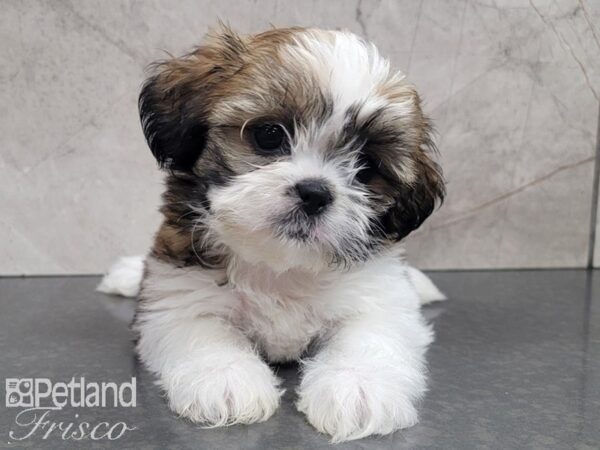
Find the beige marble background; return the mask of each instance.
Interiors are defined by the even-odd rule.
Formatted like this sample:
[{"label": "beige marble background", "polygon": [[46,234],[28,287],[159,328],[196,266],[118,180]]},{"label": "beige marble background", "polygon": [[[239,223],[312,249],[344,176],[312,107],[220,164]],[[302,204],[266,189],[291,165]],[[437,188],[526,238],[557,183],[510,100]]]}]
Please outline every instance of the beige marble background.
[{"label": "beige marble background", "polygon": [[[594,164],[600,93],[600,0],[431,0],[193,1],[74,1],[0,0],[0,242],[0,274],[41,274],[100,273],[118,256],[146,251],[159,220],[157,209],[162,179],[144,142],[137,118],[136,99],[146,64],[169,53],[180,54],[199,42],[206,29],[221,18],[243,32],[259,31],[270,26],[301,25],[349,29],[374,41],[419,87],[439,132],[438,141],[450,191],[446,202],[425,227],[408,240],[409,259],[425,268],[585,267],[590,239]],[[596,251],[596,262],[600,264],[600,248]]]}]

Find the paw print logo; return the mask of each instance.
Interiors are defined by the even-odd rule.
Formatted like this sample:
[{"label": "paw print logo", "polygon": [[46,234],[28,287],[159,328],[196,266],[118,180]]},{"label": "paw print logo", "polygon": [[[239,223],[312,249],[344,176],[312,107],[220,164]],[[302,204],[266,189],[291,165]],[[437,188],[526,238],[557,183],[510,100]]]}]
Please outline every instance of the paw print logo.
[{"label": "paw print logo", "polygon": [[33,379],[27,379],[9,378],[5,380],[6,403],[6,407],[34,407],[33,383]]}]

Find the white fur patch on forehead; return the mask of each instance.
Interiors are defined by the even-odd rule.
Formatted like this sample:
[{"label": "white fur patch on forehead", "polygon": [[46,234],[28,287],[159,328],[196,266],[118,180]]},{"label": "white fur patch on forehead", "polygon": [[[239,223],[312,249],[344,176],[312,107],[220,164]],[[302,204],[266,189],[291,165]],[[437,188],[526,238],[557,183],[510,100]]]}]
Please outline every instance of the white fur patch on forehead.
[{"label": "white fur patch on forehead", "polygon": [[404,76],[401,72],[391,73],[389,61],[381,56],[374,45],[347,31],[328,31],[308,29],[298,33],[293,44],[281,46],[280,57],[291,66],[305,73],[309,72],[318,82],[324,93],[331,95],[333,102],[334,113],[344,113],[351,105],[362,103],[361,114],[369,114],[390,103],[378,93],[378,88],[390,83],[403,81]]}]

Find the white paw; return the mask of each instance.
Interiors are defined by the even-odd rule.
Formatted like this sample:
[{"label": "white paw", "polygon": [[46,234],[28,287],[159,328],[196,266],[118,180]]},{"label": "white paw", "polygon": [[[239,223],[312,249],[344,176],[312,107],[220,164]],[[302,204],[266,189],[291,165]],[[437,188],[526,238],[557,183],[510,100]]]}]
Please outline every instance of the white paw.
[{"label": "white paw", "polygon": [[437,287],[427,275],[415,268],[410,266],[406,266],[406,271],[410,280],[418,294],[421,304],[423,305],[435,302],[447,300],[447,298]]},{"label": "white paw", "polygon": [[96,289],[100,292],[115,295],[120,295],[126,297],[136,297],[139,293],[144,271],[144,266],[145,256],[134,256],[132,257],[123,257],[113,264]]},{"label": "white paw", "polygon": [[243,355],[234,362],[227,364],[217,361],[206,361],[190,363],[171,370],[162,383],[167,392],[170,408],[179,415],[209,427],[225,426],[240,423],[246,424],[265,421],[274,413],[278,406],[283,392],[279,387],[280,381],[271,371],[265,363],[255,358],[255,355]]},{"label": "white paw", "polygon": [[358,439],[371,435],[385,435],[402,428],[410,427],[418,422],[418,414],[413,402],[424,392],[424,376],[416,383],[403,383],[394,370],[384,369],[379,372],[375,367],[338,367],[318,365],[313,363],[308,368],[299,389],[298,409],[305,414],[309,422],[319,431],[330,435],[333,443],[337,442]]}]

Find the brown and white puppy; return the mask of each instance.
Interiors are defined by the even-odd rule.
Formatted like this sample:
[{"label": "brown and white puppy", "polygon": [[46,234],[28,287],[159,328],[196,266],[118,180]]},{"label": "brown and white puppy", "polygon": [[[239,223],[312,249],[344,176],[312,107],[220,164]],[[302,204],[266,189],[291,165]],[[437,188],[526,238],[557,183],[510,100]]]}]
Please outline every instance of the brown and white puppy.
[{"label": "brown and white puppy", "polygon": [[[417,423],[415,404],[425,390],[424,354],[433,334],[420,314],[419,288],[435,289],[421,273],[407,267],[399,256],[399,241],[422,224],[445,194],[439,166],[432,160],[433,146],[428,122],[421,109],[419,96],[401,73],[393,72],[374,46],[348,32],[298,28],[276,29],[252,36],[240,36],[225,27],[207,38],[205,43],[187,55],[156,64],[141,93],[139,104],[143,129],[153,154],[167,174],[162,210],[164,218],[145,266],[135,327],[139,334],[138,351],[143,361],[157,375],[174,411],[196,422],[215,426],[266,420],[277,408],[282,391],[266,361],[302,360],[302,380],[298,390],[298,407],[315,427],[338,441],[391,432]],[[140,272],[118,272],[106,280],[104,290],[119,290],[114,285],[136,283]],[[307,355],[308,344],[318,349]]]}]

